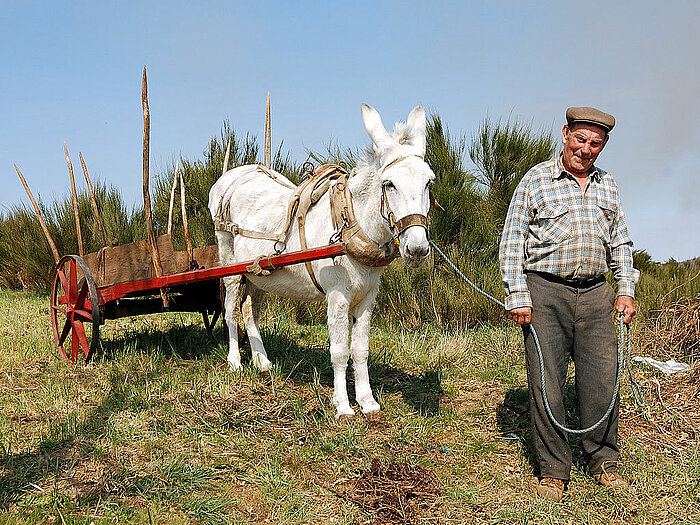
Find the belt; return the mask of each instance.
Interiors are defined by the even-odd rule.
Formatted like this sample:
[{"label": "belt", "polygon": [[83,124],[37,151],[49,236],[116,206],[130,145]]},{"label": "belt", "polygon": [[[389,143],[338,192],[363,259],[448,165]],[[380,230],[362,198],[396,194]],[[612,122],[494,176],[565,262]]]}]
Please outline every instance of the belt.
[{"label": "belt", "polygon": [[576,288],[589,288],[604,282],[606,279],[604,274],[584,279],[569,279],[560,277],[550,273],[535,271],[526,271],[525,274],[533,274],[543,279],[553,283],[560,284]]}]

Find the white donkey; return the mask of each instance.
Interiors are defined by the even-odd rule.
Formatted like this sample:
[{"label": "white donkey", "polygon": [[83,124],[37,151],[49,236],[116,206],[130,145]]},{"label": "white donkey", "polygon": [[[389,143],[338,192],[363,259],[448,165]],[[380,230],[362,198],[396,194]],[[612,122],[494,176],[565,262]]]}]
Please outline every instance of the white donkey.
[{"label": "white donkey", "polygon": [[[263,372],[271,367],[258,328],[259,304],[265,291],[296,299],[316,301],[326,299],[331,360],[334,372],[333,403],[337,410],[336,417],[355,415],[349,403],[346,385],[348,358],[352,354],[357,402],[365,414],[381,410],[371,391],[367,364],[369,349],[370,320],[383,267],[368,266],[350,254],[334,258],[314,261],[310,273],[301,265],[286,266],[267,276],[246,275],[247,283],[242,312],[252,351],[252,362]],[[427,216],[430,205],[429,187],[436,177],[424,160],[426,118],[423,106],[413,108],[405,123],[396,123],[394,133],[387,132],[377,111],[368,105],[362,104],[362,119],[372,142],[346,182],[357,222],[368,238],[381,247],[392,246],[397,234],[400,255],[409,267],[419,267],[430,252],[427,233]],[[288,203],[295,192],[295,186],[281,174],[263,169],[258,165],[246,165],[227,171],[210,189],[209,208],[216,223],[223,208],[227,223],[238,225],[235,231],[216,231],[221,264],[232,264],[272,253],[281,246],[271,240],[246,236],[246,232],[279,233],[286,225]],[[233,370],[241,368],[237,324],[241,301],[241,276],[226,277],[225,320],[228,324],[229,344],[228,363]],[[306,240],[309,247],[326,245],[336,232],[331,219],[330,189],[310,208],[306,217]],[[301,250],[298,222],[294,219],[290,226],[285,251]],[[404,218],[403,227],[396,228],[393,222],[400,224]],[[313,274],[319,286],[312,283]]]}]

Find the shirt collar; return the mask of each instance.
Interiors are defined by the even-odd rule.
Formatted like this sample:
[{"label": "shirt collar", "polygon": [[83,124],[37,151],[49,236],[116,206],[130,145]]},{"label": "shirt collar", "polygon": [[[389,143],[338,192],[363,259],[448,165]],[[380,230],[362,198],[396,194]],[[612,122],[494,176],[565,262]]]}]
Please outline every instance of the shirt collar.
[{"label": "shirt collar", "polygon": [[[552,179],[554,180],[566,175],[573,177],[564,167],[562,160],[562,155],[560,154],[555,160],[555,164],[554,169],[552,173]],[[594,165],[588,170],[589,178],[597,182],[600,182],[600,173],[598,168]]]}]

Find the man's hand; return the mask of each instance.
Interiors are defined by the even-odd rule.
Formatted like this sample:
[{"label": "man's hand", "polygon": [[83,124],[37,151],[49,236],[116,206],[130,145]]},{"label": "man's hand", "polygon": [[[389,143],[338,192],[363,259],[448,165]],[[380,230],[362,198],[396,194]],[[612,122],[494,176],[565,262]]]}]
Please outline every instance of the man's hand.
[{"label": "man's hand", "polygon": [[634,305],[634,301],[632,297],[623,295],[617,297],[615,305],[615,312],[624,314],[623,322],[626,324],[629,324],[636,313],[636,309]]},{"label": "man's hand", "polygon": [[531,322],[531,317],[532,307],[518,307],[520,308],[515,308],[509,311],[509,318],[514,321],[521,325],[529,325]]}]

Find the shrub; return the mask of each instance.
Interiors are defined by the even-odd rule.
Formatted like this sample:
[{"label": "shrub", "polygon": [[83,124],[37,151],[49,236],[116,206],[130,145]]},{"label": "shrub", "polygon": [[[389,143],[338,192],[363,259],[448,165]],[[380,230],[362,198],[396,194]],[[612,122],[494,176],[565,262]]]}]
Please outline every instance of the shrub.
[{"label": "shrub", "polygon": [[[33,209],[24,205],[16,205],[4,216],[0,217],[0,286],[47,291],[51,286],[55,263],[48,244]],[[94,186],[95,197],[108,241],[124,244],[146,237],[142,210],[137,208],[128,210],[118,189],[96,182]],[[49,206],[38,203],[50,233],[60,254],[79,254],[72,199],[69,194]],[[86,254],[99,250],[102,244],[86,191],[79,191],[77,196],[84,250]]]}]

